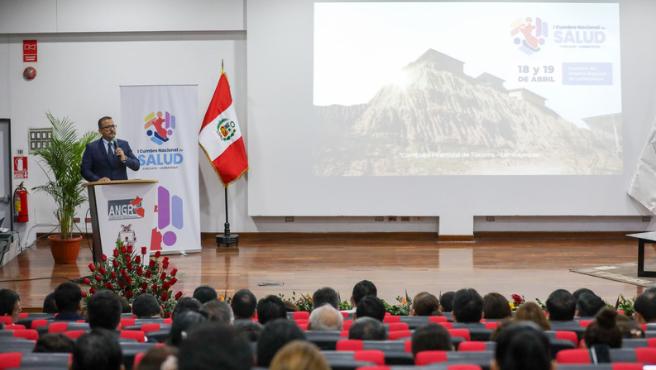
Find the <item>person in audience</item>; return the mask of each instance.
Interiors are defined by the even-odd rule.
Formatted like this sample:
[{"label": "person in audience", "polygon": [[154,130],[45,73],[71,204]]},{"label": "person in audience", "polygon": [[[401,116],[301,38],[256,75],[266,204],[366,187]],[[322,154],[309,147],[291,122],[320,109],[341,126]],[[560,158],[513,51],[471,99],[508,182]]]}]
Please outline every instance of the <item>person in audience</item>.
[{"label": "person in audience", "polygon": [[624,315],[617,314],[616,321],[618,327],[622,333],[623,338],[632,339],[643,338],[645,337],[645,333],[640,325],[634,320]]},{"label": "person in audience", "polygon": [[537,325],[544,330],[551,330],[551,326],[544,312],[541,307],[537,304],[533,302],[526,302],[519,306],[519,307],[515,313],[515,321],[529,321],[533,322]]},{"label": "person in audience", "polygon": [[223,323],[228,325],[233,323],[234,319],[233,313],[231,307],[227,303],[219,301],[215,299],[205,302],[201,307],[200,313],[206,316],[209,321]]},{"label": "person in audience", "polygon": [[178,314],[173,320],[168,340],[168,344],[177,347],[187,338],[189,332],[195,328],[204,324],[207,320],[207,318],[198,312],[187,310]]},{"label": "person in audience", "polygon": [[139,319],[160,318],[162,310],[157,299],[154,295],[148,293],[144,293],[137,296],[134,300],[132,304],[132,313]]},{"label": "person in audience", "polygon": [[453,301],[455,294],[456,293],[452,291],[448,291],[440,295],[439,299],[440,305],[440,311],[444,313],[444,312],[448,312],[449,313],[453,311]]},{"label": "person in audience", "polygon": [[328,287],[324,287],[315,291],[312,297],[313,303],[313,308],[315,309],[320,307],[325,304],[329,304],[336,309],[339,309],[339,305],[340,301],[339,294],[332,288]]},{"label": "person in audience", "polygon": [[515,322],[505,327],[501,330],[496,338],[496,345],[494,358],[491,364],[491,370],[555,370],[556,366],[552,360],[549,340],[542,330],[535,324],[531,322]]},{"label": "person in audience", "polygon": [[[177,363],[178,349],[170,346],[163,346],[159,347],[153,347],[148,350],[143,357],[136,370],[164,370],[164,367],[173,370],[177,369]],[[165,365],[166,361],[170,363],[170,366],[169,366]]]},{"label": "person in audience", "polygon": [[256,342],[259,340],[261,333],[263,329],[263,326],[257,322],[241,319],[243,320],[235,320],[232,325],[237,329],[238,333],[248,340],[250,342]]},{"label": "person in audience", "polygon": [[637,297],[634,303],[635,314],[634,315],[635,320],[641,323],[649,323],[656,322],[656,288],[650,288],[645,290],[641,295]]},{"label": "person in audience", "polygon": [[599,311],[594,321],[587,326],[583,336],[588,349],[596,346],[605,346],[611,348],[621,348],[623,335],[617,324],[617,312],[614,310],[607,307]]},{"label": "person in audience", "polygon": [[380,299],[375,296],[368,295],[362,298],[359,302],[356,309],[355,316],[357,318],[367,317],[371,317],[378,320],[382,322],[385,316],[385,308],[383,303]]},{"label": "person in audience", "polygon": [[233,296],[231,302],[231,306],[236,321],[242,319],[248,320],[254,315],[256,308],[257,304],[257,300],[254,294],[250,290],[246,289],[239,289]]},{"label": "person in audience", "polygon": [[203,285],[196,288],[193,293],[193,298],[197,299],[201,304],[214,300],[217,300],[218,296],[215,289],[207,285]]},{"label": "person in audience", "polygon": [[309,319],[308,330],[319,331],[330,331],[332,330],[341,331],[343,324],[343,315],[335,308],[329,304],[325,304],[315,309],[311,312]]},{"label": "person in audience", "polygon": [[11,316],[13,323],[17,321],[22,310],[21,302],[20,297],[17,293],[12,290],[8,289],[0,289],[0,316]]},{"label": "person in audience", "polygon": [[483,317],[487,320],[501,320],[512,317],[512,312],[508,300],[502,295],[498,293],[495,292],[486,294],[483,298]]},{"label": "person in audience", "polygon": [[367,280],[363,280],[357,283],[356,283],[352,290],[351,303],[353,307],[356,307],[362,298],[370,295],[376,297],[377,295],[377,289],[375,285],[371,281]]},{"label": "person in audience", "polygon": [[321,353],[317,346],[311,343],[303,341],[292,341],[279,350],[271,362],[269,370],[330,370],[331,368],[325,358]]},{"label": "person in audience", "polygon": [[448,330],[441,325],[431,323],[415,329],[412,335],[412,351],[413,357],[416,357],[417,353],[424,351],[451,351],[453,348]]},{"label": "person in audience", "polygon": [[270,363],[277,352],[288,343],[297,340],[306,340],[305,336],[295,323],[290,320],[282,319],[275,319],[266,324],[257,343],[257,366],[264,367],[269,367]]},{"label": "person in audience", "polygon": [[187,311],[200,312],[201,307],[201,303],[197,299],[190,297],[182,297],[177,303],[171,315],[174,320],[175,316],[183,312]]},{"label": "person in audience", "polygon": [[33,352],[38,353],[72,353],[74,349],[74,341],[63,334],[47,333],[41,335],[37,341]]},{"label": "person in audience", "polygon": [[380,320],[374,319],[370,317],[362,317],[355,320],[349,330],[349,339],[370,340],[387,340],[387,333],[384,325]]},{"label": "person in audience", "polygon": [[[98,328],[90,332],[82,335],[76,340],[72,357],[71,370],[118,370],[123,369],[122,360],[122,352],[116,335],[110,331]],[[120,308],[120,301],[116,300]]]},{"label": "person in audience", "polygon": [[87,320],[91,329],[102,328],[100,329],[115,330],[117,327],[121,318],[121,305],[119,297],[114,292],[107,290],[101,290],[92,295],[87,304]]},{"label": "person in audience", "polygon": [[42,312],[49,314],[55,314],[58,312],[55,299],[55,293],[51,292],[44,298]]},{"label": "person in audience", "polygon": [[122,296],[119,296],[119,301],[121,305],[121,313],[125,314],[129,314],[132,313],[132,309],[130,304],[127,298]]},{"label": "person in audience", "polygon": [[250,370],[253,363],[253,354],[248,341],[238,334],[235,328],[219,323],[208,323],[192,330],[189,334],[188,338],[182,342],[179,349],[178,366],[178,370]]},{"label": "person in audience", "polygon": [[576,301],[573,295],[565,289],[558,289],[550,294],[546,302],[546,307],[549,314],[549,319],[552,323],[555,321],[569,321],[573,320],[576,308]]},{"label": "person in audience", "polygon": [[440,304],[438,299],[434,295],[427,292],[420,292],[413,298],[412,303],[412,307],[410,313],[411,316],[423,316],[440,315]]},{"label": "person in audience", "polygon": [[73,321],[82,320],[83,318],[80,314],[80,302],[82,298],[82,292],[79,286],[71,282],[63,282],[54,290],[54,295],[58,313],[55,316],[55,320],[68,321]]},{"label": "person in audience", "polygon": [[595,317],[600,310],[607,306],[605,303],[600,297],[590,293],[581,293],[577,299],[576,307],[577,307],[575,315],[580,318],[590,318]]},{"label": "person in audience", "polygon": [[591,289],[587,288],[580,288],[575,291],[572,294],[577,302],[582,294],[587,294],[596,295]]},{"label": "person in audience", "polygon": [[277,319],[287,319],[287,311],[284,303],[281,298],[273,295],[269,295],[261,299],[257,304],[257,309],[258,321],[263,325],[267,324],[270,321]]},{"label": "person in audience", "polygon": [[453,315],[456,322],[463,323],[479,323],[482,317],[483,305],[483,300],[476,290],[469,288],[465,289],[460,289],[455,293],[453,303]]}]

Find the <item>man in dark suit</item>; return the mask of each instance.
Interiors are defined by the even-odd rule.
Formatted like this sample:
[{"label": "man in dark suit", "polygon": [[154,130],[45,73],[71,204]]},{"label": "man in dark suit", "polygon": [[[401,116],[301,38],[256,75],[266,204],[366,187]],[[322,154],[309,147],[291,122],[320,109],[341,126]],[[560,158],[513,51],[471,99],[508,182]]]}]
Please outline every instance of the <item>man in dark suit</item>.
[{"label": "man in dark suit", "polygon": [[133,153],[127,141],[116,139],[116,126],[110,116],[104,116],[98,120],[98,129],[103,138],[87,144],[83,157],[81,167],[81,174],[86,180],[91,182],[100,181],[104,182],[112,180],[127,180],[127,174],[126,167],[136,171],[140,168],[140,163]]}]

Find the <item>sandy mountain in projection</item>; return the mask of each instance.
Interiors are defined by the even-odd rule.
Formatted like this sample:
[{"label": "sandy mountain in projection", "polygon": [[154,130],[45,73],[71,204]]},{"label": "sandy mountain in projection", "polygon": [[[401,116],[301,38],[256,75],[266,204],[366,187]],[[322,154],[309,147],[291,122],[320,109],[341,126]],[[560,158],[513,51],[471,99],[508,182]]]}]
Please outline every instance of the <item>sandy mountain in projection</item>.
[{"label": "sandy mountain in projection", "polygon": [[323,176],[477,174],[606,174],[619,173],[622,167],[621,128],[621,114],[593,117],[585,120],[590,128],[581,128],[567,121],[545,106],[545,99],[525,89],[508,90],[503,87],[503,80],[486,73],[474,78],[463,73],[463,62],[431,49],[403,69],[410,81],[404,86],[389,85],[384,87],[366,104],[351,106],[336,105],[317,107],[320,143],[315,147],[315,174]]}]

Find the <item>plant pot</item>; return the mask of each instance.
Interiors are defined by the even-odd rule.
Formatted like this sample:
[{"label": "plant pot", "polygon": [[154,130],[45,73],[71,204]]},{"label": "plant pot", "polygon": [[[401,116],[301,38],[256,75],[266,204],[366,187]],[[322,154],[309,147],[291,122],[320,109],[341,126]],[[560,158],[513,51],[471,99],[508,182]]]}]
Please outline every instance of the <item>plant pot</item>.
[{"label": "plant pot", "polygon": [[75,236],[70,239],[61,239],[61,235],[50,235],[48,237],[50,244],[50,249],[56,264],[75,264],[79,253],[82,236]]}]

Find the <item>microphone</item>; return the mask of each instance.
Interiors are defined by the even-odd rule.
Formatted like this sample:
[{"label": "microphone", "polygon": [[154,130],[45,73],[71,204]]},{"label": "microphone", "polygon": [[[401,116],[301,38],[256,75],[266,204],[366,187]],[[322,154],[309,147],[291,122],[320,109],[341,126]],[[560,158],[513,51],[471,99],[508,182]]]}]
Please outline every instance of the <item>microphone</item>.
[{"label": "microphone", "polygon": [[117,143],[117,139],[114,139],[109,143],[113,150],[115,156],[119,157],[119,155],[117,153],[118,146]]}]

